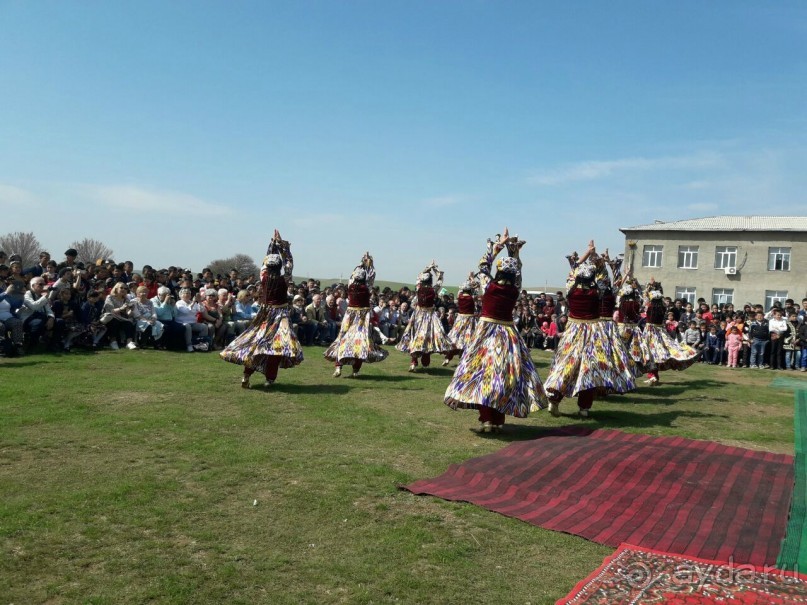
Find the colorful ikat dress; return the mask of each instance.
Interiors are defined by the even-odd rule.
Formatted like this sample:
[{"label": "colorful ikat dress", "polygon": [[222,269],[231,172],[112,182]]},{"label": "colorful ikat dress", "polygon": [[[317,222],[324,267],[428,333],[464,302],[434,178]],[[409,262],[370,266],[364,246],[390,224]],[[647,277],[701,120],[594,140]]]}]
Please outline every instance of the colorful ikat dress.
[{"label": "colorful ikat dress", "polygon": [[373,313],[370,301],[371,289],[376,278],[372,258],[368,255],[352,274],[348,286],[348,306],[342,321],[339,334],[324,353],[325,358],[339,365],[355,365],[357,361],[372,363],[381,361],[387,358],[388,352],[375,343]]},{"label": "colorful ikat dress", "polygon": [[[483,292],[481,314],[474,334],[465,347],[460,362],[446,391],[444,401],[450,408],[479,409],[481,420],[483,408],[489,408],[503,414],[522,418],[527,417],[530,412],[545,408],[547,404],[546,394],[527,347],[514,325],[513,311],[520,292],[520,269],[514,284],[499,283],[491,278],[492,262],[504,246],[490,242],[479,266]],[[516,249],[510,252],[520,266]]]},{"label": "colorful ikat dress", "polygon": [[293,331],[289,320],[288,285],[292,278],[293,260],[288,241],[272,241],[266,258],[279,254],[285,274],[275,274],[269,271],[265,260],[261,273],[260,308],[249,327],[232,341],[220,354],[221,358],[228,362],[244,366],[246,370],[263,372],[269,378],[272,373],[270,366],[276,373],[276,368],[290,368],[300,364],[303,360],[302,348]]}]

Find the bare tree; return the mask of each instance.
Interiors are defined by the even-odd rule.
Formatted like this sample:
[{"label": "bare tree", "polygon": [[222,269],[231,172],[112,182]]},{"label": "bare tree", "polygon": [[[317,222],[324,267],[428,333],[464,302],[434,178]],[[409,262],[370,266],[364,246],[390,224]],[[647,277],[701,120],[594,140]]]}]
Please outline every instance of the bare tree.
[{"label": "bare tree", "polygon": [[38,261],[41,250],[41,245],[33,232],[15,232],[0,236],[0,250],[3,250],[9,257],[13,254],[21,255],[22,261],[22,265],[24,269],[33,265]]},{"label": "bare tree", "polygon": [[237,254],[232,257],[224,259],[219,259],[211,261],[207,266],[211,269],[213,275],[225,275],[229,274],[230,270],[234,268],[239,272],[239,276],[244,278],[251,274],[258,275],[259,269],[252,258],[244,254]]},{"label": "bare tree", "polygon": [[99,259],[109,259],[113,257],[113,251],[102,242],[91,238],[86,238],[80,241],[73,242],[70,247],[74,249],[79,253],[76,260],[87,264],[94,264]]}]

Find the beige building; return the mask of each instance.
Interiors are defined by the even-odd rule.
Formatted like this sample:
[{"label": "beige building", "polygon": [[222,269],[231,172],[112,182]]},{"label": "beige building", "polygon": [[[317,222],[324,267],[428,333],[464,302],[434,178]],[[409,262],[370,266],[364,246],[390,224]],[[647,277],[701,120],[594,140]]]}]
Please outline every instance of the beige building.
[{"label": "beige building", "polygon": [[767,216],[719,216],[671,222],[657,221],[651,224],[619,229],[625,236],[625,270],[632,266],[634,275],[642,285],[652,277],[661,282],[666,296],[685,299],[694,302],[701,297],[711,304],[731,302],[738,308],[747,303],[764,305],[767,310],[777,300],[794,299],[798,306],[807,293],[807,217]]}]

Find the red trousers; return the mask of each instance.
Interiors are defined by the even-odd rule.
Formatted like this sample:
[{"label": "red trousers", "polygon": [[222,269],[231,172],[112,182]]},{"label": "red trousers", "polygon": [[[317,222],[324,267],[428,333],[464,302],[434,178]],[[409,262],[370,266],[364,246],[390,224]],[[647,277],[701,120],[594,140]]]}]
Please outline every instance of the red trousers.
[{"label": "red trousers", "polygon": [[[266,359],[264,372],[265,376],[268,381],[275,381],[277,378],[281,357],[279,356],[271,356]],[[244,375],[247,377],[254,373],[255,369],[244,368]]]},{"label": "red trousers", "polygon": [[505,421],[505,414],[492,408],[485,406],[479,406],[479,422],[490,422],[494,425],[503,425]]}]

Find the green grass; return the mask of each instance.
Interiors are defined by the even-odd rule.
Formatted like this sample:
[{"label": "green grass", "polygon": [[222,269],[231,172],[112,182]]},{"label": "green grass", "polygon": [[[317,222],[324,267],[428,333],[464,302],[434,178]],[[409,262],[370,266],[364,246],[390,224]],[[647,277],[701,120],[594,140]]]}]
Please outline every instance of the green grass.
[{"label": "green grass", "polygon": [[[478,436],[474,412],[449,410],[441,401],[452,370],[437,367],[416,376],[407,373],[408,358],[394,350],[387,361],[364,368],[361,380],[333,379],[319,348],[308,348],[303,366],[282,372],[273,388],[240,389],[240,368],[220,361],[216,355],[134,351],[32,356],[0,360],[0,590],[3,603],[519,603],[553,603],[599,564],[611,549],[568,535],[547,531],[470,505],[411,495],[396,486],[443,472],[447,465],[497,450],[513,440],[533,438],[541,427],[583,422],[572,417],[573,402],[565,401],[558,420],[543,412],[509,423],[504,435]],[[657,435],[677,435],[787,453],[793,452],[793,391],[770,388],[773,372],[696,366],[683,373],[663,373],[664,385],[596,403],[589,424]],[[539,372],[545,377],[549,354],[535,353]]]}]

